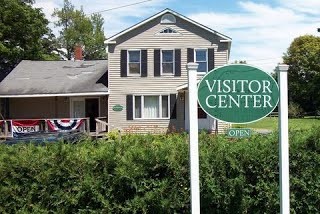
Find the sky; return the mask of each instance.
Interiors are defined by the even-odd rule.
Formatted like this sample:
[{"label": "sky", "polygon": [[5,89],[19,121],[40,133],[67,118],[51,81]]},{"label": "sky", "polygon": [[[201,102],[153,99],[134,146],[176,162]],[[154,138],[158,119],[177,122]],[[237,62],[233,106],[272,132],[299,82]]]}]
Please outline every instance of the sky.
[{"label": "sky", "polygon": [[[85,13],[89,15],[92,13],[102,11],[101,13],[105,22],[104,27],[105,35],[107,38],[167,8],[171,9],[208,27],[232,38],[231,52],[229,62],[231,63],[237,60],[244,60],[249,64],[253,65],[262,69],[267,72],[272,72],[278,63],[282,63],[282,56],[290,45],[294,38],[307,34],[311,35],[320,36],[320,32],[317,32],[317,28],[320,28],[320,0],[183,0],[127,0],[123,1],[115,0],[70,0],[73,5],[78,9],[82,6]],[[36,0],[34,7],[41,8],[50,22],[50,27],[54,28],[53,24],[55,20],[51,15],[55,8],[61,8],[63,5],[63,0]],[[53,31],[58,35],[58,28]],[[131,6],[121,7],[122,6],[133,4]],[[119,8],[111,10],[113,8]]]}]

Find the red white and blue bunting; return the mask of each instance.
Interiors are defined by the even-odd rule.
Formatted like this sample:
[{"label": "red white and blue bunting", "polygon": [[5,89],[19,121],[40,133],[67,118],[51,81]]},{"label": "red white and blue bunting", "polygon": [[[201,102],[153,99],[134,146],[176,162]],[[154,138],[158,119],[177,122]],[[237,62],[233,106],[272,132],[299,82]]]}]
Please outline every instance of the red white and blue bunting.
[{"label": "red white and blue bunting", "polygon": [[39,132],[39,128],[40,120],[12,120],[12,133],[13,137],[17,137],[22,134],[37,132]]},{"label": "red white and blue bunting", "polygon": [[82,119],[54,119],[50,120],[47,120],[47,122],[49,130],[54,131],[65,132],[80,129],[81,126],[84,120]]}]

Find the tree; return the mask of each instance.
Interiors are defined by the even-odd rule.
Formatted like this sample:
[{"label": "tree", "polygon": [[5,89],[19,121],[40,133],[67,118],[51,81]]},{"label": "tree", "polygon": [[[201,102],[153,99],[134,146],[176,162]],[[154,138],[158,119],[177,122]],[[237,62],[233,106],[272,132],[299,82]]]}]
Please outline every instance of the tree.
[{"label": "tree", "polygon": [[236,60],[232,63],[235,64],[247,64],[246,60],[238,60],[240,61]]},{"label": "tree", "polygon": [[43,37],[49,30],[47,27],[48,21],[40,9],[34,8],[32,6],[33,0],[0,0],[2,6],[0,8],[0,57],[0,73],[1,71],[0,80],[1,80],[23,59],[37,60],[51,57],[55,58],[56,56],[51,54],[48,50],[44,48]]},{"label": "tree", "polygon": [[101,15],[95,14],[90,17],[85,15],[82,8],[79,10],[75,9],[69,0],[64,0],[64,4],[63,8],[59,9],[56,8],[53,14],[53,16],[58,18],[58,21],[54,24],[58,27],[61,27],[60,35],[59,39],[61,47],[66,49],[66,57],[71,60],[72,56],[73,50],[76,45],[81,45],[84,49],[85,59],[105,59],[106,57],[105,45],[104,43],[105,37],[103,31],[103,25],[104,21]]},{"label": "tree", "polygon": [[92,37],[89,38],[88,44],[85,50],[86,59],[106,59],[107,57],[106,51],[106,47],[104,43],[105,39],[103,26],[104,22],[103,18],[102,18],[101,14],[93,14],[91,17],[91,21],[93,29],[92,30]]},{"label": "tree", "polygon": [[304,111],[309,112],[317,111],[320,107],[320,41],[320,37],[309,35],[304,35],[306,36],[301,36],[295,39],[294,40],[283,57],[284,63],[289,64],[288,77],[288,83],[289,97],[290,101],[294,102],[298,104],[302,107]]}]

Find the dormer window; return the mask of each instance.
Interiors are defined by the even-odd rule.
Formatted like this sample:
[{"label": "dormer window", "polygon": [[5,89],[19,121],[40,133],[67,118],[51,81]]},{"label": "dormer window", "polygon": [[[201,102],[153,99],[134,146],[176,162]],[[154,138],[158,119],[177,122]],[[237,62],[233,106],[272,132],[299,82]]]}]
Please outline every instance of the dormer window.
[{"label": "dormer window", "polygon": [[176,23],[176,19],[175,16],[174,16],[171,14],[166,14],[162,16],[161,20],[161,24],[174,24]]},{"label": "dormer window", "polygon": [[162,30],[158,33],[162,34],[166,34],[179,33],[177,31],[171,28],[166,28]]}]

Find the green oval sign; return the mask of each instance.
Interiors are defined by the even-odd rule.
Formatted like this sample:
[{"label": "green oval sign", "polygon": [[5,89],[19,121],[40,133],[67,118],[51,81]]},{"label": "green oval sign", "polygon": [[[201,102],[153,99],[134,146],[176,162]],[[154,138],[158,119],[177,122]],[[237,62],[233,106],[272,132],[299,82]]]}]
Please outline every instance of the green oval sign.
[{"label": "green oval sign", "polygon": [[204,76],[198,85],[198,101],[203,110],[210,116],[219,120],[231,123],[250,123],[261,119],[271,113],[277,105],[279,100],[279,87],[275,80],[267,73],[255,67],[241,64],[242,65],[229,65],[217,68],[211,71]]},{"label": "green oval sign", "polygon": [[119,104],[117,104],[112,107],[113,111],[122,111],[123,110],[123,106]]}]

